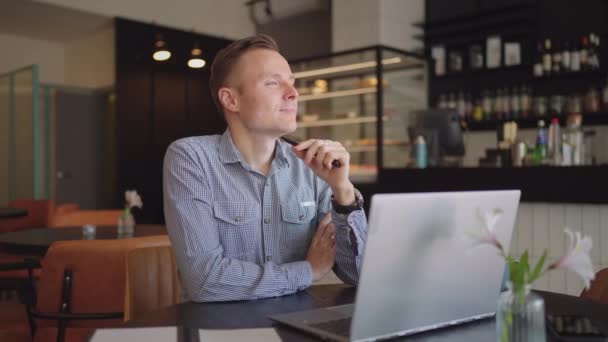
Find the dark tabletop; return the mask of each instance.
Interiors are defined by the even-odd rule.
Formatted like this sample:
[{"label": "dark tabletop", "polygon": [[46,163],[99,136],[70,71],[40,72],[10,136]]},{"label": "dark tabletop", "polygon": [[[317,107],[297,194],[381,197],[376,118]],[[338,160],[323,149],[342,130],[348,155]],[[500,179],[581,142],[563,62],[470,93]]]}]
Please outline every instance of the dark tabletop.
[{"label": "dark tabletop", "polygon": [[26,209],[18,208],[0,207],[0,219],[5,218],[11,218],[27,216],[28,212]]},{"label": "dark tabletop", "polygon": [[[44,255],[52,243],[57,241],[72,240],[81,240],[85,239],[82,232],[82,226],[76,227],[54,228],[38,228],[0,234],[0,247],[4,250],[25,254]],[[163,225],[151,225],[139,224],[135,226],[134,234],[128,236],[118,235],[116,226],[97,226],[94,239],[118,239],[158,235],[166,235],[166,227]]]},{"label": "dark tabletop", "polygon": [[[177,326],[186,331],[194,332],[198,329],[227,329],[274,327],[283,341],[316,341],[314,337],[302,333],[296,330],[279,325],[267,318],[269,315],[351,303],[355,300],[355,288],[344,285],[318,285],[289,296],[279,297],[252,301],[213,303],[185,303],[169,307],[146,315],[140,319],[130,321],[125,327]],[[536,291],[545,299],[546,313],[559,314],[585,315],[594,320],[602,331],[608,331],[608,306],[572,296],[542,291]],[[408,337],[406,341],[496,341],[495,332],[495,318],[485,320]],[[552,340],[547,333],[548,341]]]}]

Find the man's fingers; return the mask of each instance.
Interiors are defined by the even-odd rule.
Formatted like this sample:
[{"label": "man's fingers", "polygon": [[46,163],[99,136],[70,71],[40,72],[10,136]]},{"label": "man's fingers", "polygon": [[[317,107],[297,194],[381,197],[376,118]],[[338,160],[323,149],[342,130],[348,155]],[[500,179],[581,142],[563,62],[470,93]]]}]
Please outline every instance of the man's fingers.
[{"label": "man's fingers", "polygon": [[294,150],[300,152],[304,151],[305,150],[311,146],[315,141],[318,141],[315,139],[308,139],[308,140],[300,142],[299,144],[293,147]]},{"label": "man's fingers", "polygon": [[331,212],[327,212],[329,213],[326,213],[320,222],[320,225],[326,226],[326,225],[330,224],[332,219]]},{"label": "man's fingers", "polygon": [[322,237],[323,237],[323,239],[331,240],[331,238],[334,234],[335,236],[335,230],[334,225],[330,223],[331,224],[327,225]]},{"label": "man's fingers", "polygon": [[323,140],[315,140],[311,145],[306,152],[306,155],[304,161],[308,164],[310,164],[314,159],[319,157],[319,155],[323,155],[324,154],[325,144]]},{"label": "man's fingers", "polygon": [[322,161],[323,164],[326,168],[331,169],[332,167],[332,162],[337,159],[336,154],[335,152],[328,152],[330,153],[326,153]]},{"label": "man's fingers", "polygon": [[319,239],[323,239],[326,234],[326,233],[328,226],[331,222],[331,212],[328,212],[321,220],[313,237],[313,239],[312,243],[316,243]]}]

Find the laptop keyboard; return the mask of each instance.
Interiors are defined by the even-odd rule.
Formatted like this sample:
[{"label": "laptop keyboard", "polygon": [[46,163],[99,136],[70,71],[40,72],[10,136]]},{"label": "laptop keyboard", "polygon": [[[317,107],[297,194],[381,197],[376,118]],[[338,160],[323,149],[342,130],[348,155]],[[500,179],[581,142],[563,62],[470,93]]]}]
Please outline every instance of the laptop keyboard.
[{"label": "laptop keyboard", "polygon": [[309,325],[312,327],[329,332],[334,333],[334,334],[347,337],[350,336],[350,329],[352,317],[341,319],[324,322],[312,324]]}]

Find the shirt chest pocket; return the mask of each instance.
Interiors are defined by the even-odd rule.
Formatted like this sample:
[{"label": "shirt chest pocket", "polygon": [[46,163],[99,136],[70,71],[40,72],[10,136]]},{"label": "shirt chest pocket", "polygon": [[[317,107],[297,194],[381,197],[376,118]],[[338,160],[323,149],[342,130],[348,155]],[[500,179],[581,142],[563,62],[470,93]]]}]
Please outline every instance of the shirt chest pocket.
[{"label": "shirt chest pocket", "polygon": [[302,198],[298,196],[286,202],[281,204],[281,213],[283,221],[293,224],[302,224],[310,222],[314,218],[316,211],[316,202],[312,200],[302,200]]},{"label": "shirt chest pocket", "polygon": [[309,244],[315,229],[316,222],[315,218],[317,209],[316,203],[314,200],[299,196],[295,196],[281,204],[281,214],[284,226],[282,233],[282,237],[283,243],[286,247],[298,249],[307,248]]},{"label": "shirt chest pocket", "polygon": [[259,215],[254,205],[250,203],[230,201],[218,201],[214,203],[213,212],[217,222],[220,242],[224,250],[225,257],[236,257],[244,255],[256,248],[258,239],[259,229]]}]

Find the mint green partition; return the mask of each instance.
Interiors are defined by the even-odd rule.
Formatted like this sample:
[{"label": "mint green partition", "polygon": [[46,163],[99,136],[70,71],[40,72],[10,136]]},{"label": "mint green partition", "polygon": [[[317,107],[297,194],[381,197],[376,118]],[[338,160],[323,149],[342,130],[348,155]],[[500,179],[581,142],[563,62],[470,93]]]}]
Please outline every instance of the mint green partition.
[{"label": "mint green partition", "polygon": [[10,140],[9,117],[9,77],[5,76],[0,76],[0,206],[6,205],[9,199],[9,144]]},{"label": "mint green partition", "polygon": [[46,111],[40,111],[40,90],[37,65],[32,65],[0,76],[0,129],[2,133],[0,137],[0,206],[5,205],[12,199],[44,199],[49,197],[50,163],[50,153],[49,120]]}]

